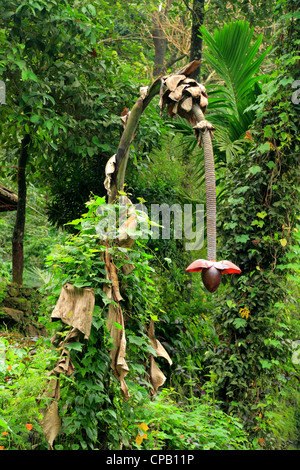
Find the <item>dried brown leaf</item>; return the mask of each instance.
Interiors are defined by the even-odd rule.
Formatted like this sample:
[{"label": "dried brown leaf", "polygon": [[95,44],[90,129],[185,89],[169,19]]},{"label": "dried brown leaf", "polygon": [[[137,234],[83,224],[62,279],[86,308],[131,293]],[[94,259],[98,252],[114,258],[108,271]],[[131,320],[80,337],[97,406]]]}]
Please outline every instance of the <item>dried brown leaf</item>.
[{"label": "dried brown leaf", "polygon": [[187,112],[190,112],[192,109],[193,104],[192,97],[189,97],[184,100],[185,101],[180,102],[180,108]]},{"label": "dried brown leaf", "polygon": [[167,106],[167,113],[170,118],[173,118],[175,115],[173,111],[174,106],[174,102],[170,102]]},{"label": "dried brown leaf", "polygon": [[[124,325],[124,321],[122,311],[120,305],[116,305],[110,304],[108,313],[107,322],[107,326],[111,336],[113,343],[113,347],[110,352],[111,363],[111,367],[115,376],[120,383],[122,393],[125,399],[127,399],[129,395],[128,388],[126,384],[124,379],[128,373],[129,369],[125,359],[126,353],[126,341]],[[120,325],[119,327],[116,325]]]},{"label": "dried brown leaf", "polygon": [[119,301],[123,300],[123,299],[120,293],[119,286],[119,282],[117,272],[117,270],[114,264],[112,263],[110,263],[109,272],[109,277],[112,283],[112,289],[114,301],[115,300],[119,302]]},{"label": "dried brown leaf", "polygon": [[177,74],[179,75],[172,75],[166,78],[165,83],[165,84],[167,87],[171,92],[175,90],[180,82],[186,78],[185,75],[181,74]]},{"label": "dried brown leaf", "polygon": [[[164,383],[165,379],[164,375],[157,365],[154,359],[153,355],[151,355],[150,360],[150,382],[153,386],[153,390],[152,395],[156,395],[158,388]],[[156,353],[157,357],[162,357],[166,359],[170,365],[172,365],[172,361],[169,355],[165,349],[160,342],[156,339],[155,335],[154,326],[154,322],[155,321],[151,320],[147,333],[150,340],[152,346]]]},{"label": "dried brown leaf", "polygon": [[119,245],[122,247],[131,248],[134,242],[134,240],[133,236],[129,236],[135,231],[137,227],[137,215],[136,213],[132,215],[121,225],[119,232]]},{"label": "dried brown leaf", "polygon": [[186,89],[186,92],[190,94],[194,98],[199,98],[201,95],[201,88],[197,86],[193,87],[190,87]]},{"label": "dried brown leaf", "polygon": [[179,85],[176,89],[169,94],[169,99],[173,100],[174,101],[179,101],[182,97],[182,96],[184,89],[188,86],[183,84],[184,85]]},{"label": "dried brown leaf", "polygon": [[62,353],[58,362],[53,370],[53,372],[57,374],[58,375],[62,373],[68,376],[72,375],[74,372],[74,366],[70,358],[70,353],[68,350],[64,349]]},{"label": "dried brown leaf", "polygon": [[178,112],[178,108],[179,102],[176,102],[174,106],[172,111],[175,116]]},{"label": "dried brown leaf", "polygon": [[53,449],[53,443],[60,430],[60,420],[58,412],[58,405],[56,400],[53,400],[45,411],[42,426],[45,438],[49,444],[50,449]]},{"label": "dried brown leaf", "polygon": [[204,94],[201,94],[200,99],[200,104],[201,108],[207,109],[206,108],[208,105],[208,99],[204,96],[202,95]]},{"label": "dried brown leaf", "polygon": [[186,76],[188,76],[192,74],[197,68],[200,65],[201,61],[194,60],[196,61],[193,61],[188,64],[179,71],[178,74],[182,74]]},{"label": "dried brown leaf", "polygon": [[190,86],[197,86],[199,85],[197,81],[195,79],[189,78],[188,77],[182,82],[189,85]]},{"label": "dried brown leaf", "polygon": [[151,356],[150,361],[150,382],[153,388],[152,392],[151,392],[154,397],[157,394],[158,388],[163,385],[166,379],[165,375],[163,373],[157,365],[153,357],[154,356]]},{"label": "dried brown leaf", "polygon": [[[60,397],[60,387],[59,378],[55,376],[52,376],[48,381],[45,389],[42,394],[42,397],[45,397],[52,398],[58,401]],[[53,371],[50,373],[53,374]]]},{"label": "dried brown leaf", "polygon": [[62,288],[58,301],[51,315],[51,319],[59,319],[64,323],[78,329],[78,330],[84,334],[86,340],[89,338],[95,302],[95,296],[93,290],[89,288],[77,288],[67,282]]}]

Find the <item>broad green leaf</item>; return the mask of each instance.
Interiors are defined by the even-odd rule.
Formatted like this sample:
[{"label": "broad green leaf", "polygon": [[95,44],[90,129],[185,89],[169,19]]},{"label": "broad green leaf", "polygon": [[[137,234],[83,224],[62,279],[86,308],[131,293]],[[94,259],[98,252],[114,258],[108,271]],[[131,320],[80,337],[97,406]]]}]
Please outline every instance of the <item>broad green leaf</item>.
[{"label": "broad green leaf", "polygon": [[73,350],[75,350],[81,352],[83,347],[83,344],[79,342],[71,342],[73,343],[68,343],[65,345],[66,349]]},{"label": "broad green leaf", "polygon": [[268,142],[266,142],[258,146],[257,150],[262,153],[269,152],[270,150],[270,143]]},{"label": "broad green leaf", "polygon": [[234,325],[236,329],[244,327],[247,325],[247,320],[246,320],[242,318],[237,318],[233,321],[233,325]]},{"label": "broad green leaf", "polygon": [[261,172],[262,170],[262,168],[258,165],[252,165],[254,166],[250,167],[249,172],[253,175],[254,175]]},{"label": "broad green leaf", "polygon": [[41,117],[38,115],[33,115],[30,117],[30,121],[33,123],[37,123],[40,119]]},{"label": "broad green leaf", "polygon": [[240,236],[236,236],[235,239],[236,243],[246,243],[249,239],[250,241],[250,237],[247,235],[242,235]]},{"label": "broad green leaf", "polygon": [[260,218],[264,219],[267,215],[268,214],[264,211],[260,211],[262,212],[258,212],[256,215]]}]

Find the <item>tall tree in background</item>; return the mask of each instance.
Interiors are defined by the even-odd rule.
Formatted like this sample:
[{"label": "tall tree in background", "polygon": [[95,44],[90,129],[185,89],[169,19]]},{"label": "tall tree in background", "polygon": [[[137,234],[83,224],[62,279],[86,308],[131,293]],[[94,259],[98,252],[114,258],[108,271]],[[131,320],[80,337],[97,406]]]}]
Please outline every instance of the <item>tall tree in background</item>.
[{"label": "tall tree in background", "polygon": [[167,46],[167,38],[162,25],[163,25],[164,18],[167,13],[169,1],[165,10],[162,14],[161,7],[160,5],[159,10],[152,14],[152,30],[151,32],[155,51],[153,73],[154,76],[158,76],[165,72],[165,57]]},{"label": "tall tree in background", "polygon": [[[4,0],[0,7],[0,16],[2,20],[2,28],[0,38],[0,78],[5,82],[7,91],[6,104],[0,119],[0,138],[2,146],[6,150],[5,157],[7,153],[18,155],[17,175],[18,193],[18,205],[12,241],[12,254],[13,282],[23,284],[23,242],[25,226],[27,181],[28,167],[37,169],[40,176],[44,170],[44,177],[50,173],[51,161],[58,162],[61,156],[60,147],[64,140],[71,141],[70,136],[79,132],[80,121],[88,115],[91,105],[96,101],[89,88],[93,83],[93,57],[90,53],[96,41],[95,29],[91,20],[96,17],[96,10],[90,2],[84,14],[70,7],[69,2],[65,0],[61,2],[52,1],[49,5],[40,0],[33,3],[23,3],[19,0],[8,1]],[[98,148],[101,144],[98,138],[94,146]],[[89,153],[95,152],[90,144]],[[65,139],[68,131],[70,139]],[[85,122],[86,128],[90,123]]]},{"label": "tall tree in background", "polygon": [[[192,16],[191,40],[190,53],[190,61],[197,60],[201,60],[202,54],[202,36],[200,32],[200,28],[204,23],[204,10],[205,0],[193,0],[193,5],[191,10]],[[200,81],[201,69],[201,65],[194,71],[192,77],[198,81]],[[186,5],[188,3],[185,1]]]},{"label": "tall tree in background", "polygon": [[157,10],[153,12],[151,17],[152,25],[151,33],[155,50],[154,60],[153,75],[155,77],[166,73],[169,68],[176,63],[188,56],[185,45],[191,41],[182,38],[186,35],[186,28],[182,26],[185,24],[184,17],[188,17],[180,5],[173,4],[173,0],[167,0],[163,9],[162,3],[160,3]]},{"label": "tall tree in background", "polygon": [[22,284],[23,278],[23,243],[25,226],[26,204],[26,195],[27,191],[26,180],[26,166],[28,161],[30,144],[30,134],[26,133],[22,139],[19,158],[18,161],[18,201],[16,217],[12,240],[12,281],[18,284]]}]

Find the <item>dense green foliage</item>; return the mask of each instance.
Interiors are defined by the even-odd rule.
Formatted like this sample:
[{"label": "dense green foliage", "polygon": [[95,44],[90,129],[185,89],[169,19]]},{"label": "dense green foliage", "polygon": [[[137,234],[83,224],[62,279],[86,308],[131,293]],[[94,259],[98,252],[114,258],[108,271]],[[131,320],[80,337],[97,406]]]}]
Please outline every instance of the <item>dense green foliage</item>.
[{"label": "dense green foliage", "polygon": [[[224,258],[233,260],[242,268],[242,275],[233,279],[220,299],[218,309],[213,313],[214,323],[219,325],[219,344],[206,358],[209,368],[217,374],[218,395],[222,396],[227,410],[237,409],[247,416],[247,426],[254,426],[258,416],[266,416],[276,405],[275,401],[281,397],[280,406],[286,401],[297,399],[293,397],[295,384],[291,385],[290,380],[297,375],[297,367],[288,360],[292,355],[291,342],[299,336],[297,317],[286,312],[296,312],[291,305],[297,305],[293,284],[299,271],[296,260],[299,248],[299,186],[299,138],[297,134],[299,123],[299,106],[291,100],[292,91],[291,86],[297,76],[297,63],[296,48],[299,30],[293,22],[289,27],[289,41],[281,49],[281,55],[278,59],[279,66],[264,86],[262,96],[249,108],[256,113],[257,119],[250,128],[250,146],[245,154],[242,150],[227,164],[226,181],[226,195],[220,203],[219,215],[220,250]],[[267,440],[266,445],[275,445],[268,433],[269,425],[259,422],[258,433]],[[285,279],[289,272],[293,274],[288,284]]]},{"label": "dense green foliage", "polygon": [[[39,291],[44,297],[39,308],[39,322],[48,330],[47,338],[27,338],[4,323],[1,311],[11,277],[11,238],[16,213],[0,213],[0,449],[48,449],[42,426],[42,414],[50,399],[44,394],[48,374],[59,356],[58,342],[51,343],[50,337],[65,338],[71,327],[49,318],[65,282],[94,289],[95,306],[90,337],[67,345],[76,372],[70,376],[60,374],[60,397],[58,403],[61,427],[53,448],[71,450],[85,449],[212,450],[296,449],[300,444],[300,412],[299,361],[292,360],[296,340],[300,339],[299,306],[299,103],[292,97],[299,70],[299,26],[295,0],[265,1],[266,16],[258,1],[246,2],[236,0],[230,5],[215,1],[206,3],[204,12],[202,77],[209,92],[209,104],[206,116],[216,127],[214,147],[217,176],[218,259],[229,259],[242,269],[242,275],[226,276],[216,294],[205,291],[199,274],[186,274],[185,267],[194,259],[205,258],[206,242],[196,253],[185,250],[185,240],[173,239],[173,221],[170,240],[147,238],[152,228],[129,249],[112,242],[109,248],[119,275],[127,345],[126,358],[130,370],[126,377],[130,398],[124,402],[119,383],[112,373],[109,351],[112,344],[106,321],[111,300],[103,289],[107,284],[104,256],[107,247],[97,229],[104,215],[98,209],[105,206],[104,169],[108,158],[115,153],[122,132],[121,113],[138,99],[140,86],[150,83],[155,56],[149,31],[161,3],[167,15],[165,33],[169,40],[165,62],[181,57],[168,71],[174,71],[188,61],[176,44],[189,34],[192,2],[159,2],[154,0],[123,2],[87,0],[83,1],[3,0],[0,6],[0,80],[6,81],[6,105],[1,105],[0,130],[1,183],[17,192],[17,161],[24,135],[31,137],[27,169],[27,206],[24,242],[24,284]],[[197,204],[205,201],[203,158],[189,124],[180,118],[176,122],[160,117],[158,105],[154,99],[142,117],[130,150],[125,189],[133,203]],[[151,355],[156,355],[146,331],[153,319],[157,338],[172,357],[171,367],[162,357],[154,358],[167,379],[156,396],[150,398],[151,386],[149,376]],[[129,261],[136,269],[126,274],[122,269]]]}]

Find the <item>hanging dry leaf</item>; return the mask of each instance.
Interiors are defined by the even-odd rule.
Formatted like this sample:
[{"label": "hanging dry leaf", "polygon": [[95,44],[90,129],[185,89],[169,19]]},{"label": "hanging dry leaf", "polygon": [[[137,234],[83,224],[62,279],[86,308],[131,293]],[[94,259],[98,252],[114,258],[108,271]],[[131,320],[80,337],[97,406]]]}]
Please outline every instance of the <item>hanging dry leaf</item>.
[{"label": "hanging dry leaf", "polygon": [[111,256],[108,250],[108,246],[106,246],[105,258],[106,278],[106,279],[110,281],[110,284],[104,286],[103,289],[106,294],[110,299],[115,301],[118,302],[123,299],[120,293],[119,288],[119,284],[117,272],[115,265],[111,262]]},{"label": "hanging dry leaf", "polygon": [[[51,319],[59,319],[64,323],[73,327],[59,344],[61,350],[61,354],[54,369],[49,374],[50,378],[44,391],[42,397],[49,397],[53,399],[46,409],[43,411],[43,420],[42,425],[44,434],[50,449],[53,449],[53,443],[60,429],[60,420],[58,412],[58,401],[60,398],[60,386],[59,377],[61,373],[69,376],[74,373],[74,366],[70,358],[70,352],[65,346],[73,342],[79,340],[83,333],[85,340],[89,338],[95,301],[94,293],[92,289],[75,288],[72,284],[66,283],[62,288],[58,301],[51,315]],[[57,334],[51,340],[53,344],[59,336]]]},{"label": "hanging dry leaf", "polygon": [[53,370],[50,374],[51,379],[50,377],[47,382],[47,385],[44,391],[43,390],[42,398],[45,397],[52,398],[58,401],[60,397],[60,387],[59,378],[56,376],[51,376],[53,374]]},{"label": "hanging dry leaf", "polygon": [[72,375],[75,369],[73,364],[70,358],[70,353],[67,349],[63,349],[62,353],[58,362],[53,371],[58,375],[62,373],[68,376]]},{"label": "hanging dry leaf", "polygon": [[42,426],[45,438],[49,444],[50,449],[53,449],[53,443],[60,430],[60,420],[58,410],[58,405],[56,400],[53,400],[48,407],[44,415]]},{"label": "hanging dry leaf", "polygon": [[181,110],[182,109],[187,112],[190,112],[192,110],[193,102],[192,97],[189,97],[184,100],[183,99],[180,103]]},{"label": "hanging dry leaf", "polygon": [[[105,171],[105,178],[104,185],[106,190],[109,195],[111,194],[111,187],[110,189],[111,183],[111,176],[114,172],[115,170],[116,158],[116,154],[110,158],[106,164]],[[125,123],[123,120],[123,125],[125,126],[127,121],[127,117],[125,117]]]},{"label": "hanging dry leaf", "polygon": [[113,296],[114,300],[119,301],[123,300],[123,299],[120,293],[119,286],[119,282],[116,268],[114,264],[112,263],[110,263],[109,267],[109,271],[110,279],[112,283],[112,290],[114,295]]},{"label": "hanging dry leaf", "polygon": [[184,89],[188,86],[184,84],[183,84],[179,86],[178,86],[174,91],[169,94],[169,99],[173,100],[174,101],[179,101],[182,97]]},{"label": "hanging dry leaf", "polygon": [[172,101],[168,103],[167,108],[167,113],[170,118],[173,118],[175,115],[174,111],[173,113],[174,106],[174,102]]},{"label": "hanging dry leaf", "polygon": [[198,86],[193,86],[195,87],[190,87],[186,89],[186,92],[192,95],[192,97],[197,98],[199,98],[201,95],[201,88]]},{"label": "hanging dry leaf", "polygon": [[205,96],[204,97],[202,93],[200,96],[200,106],[202,109],[206,109],[206,108],[208,105],[208,100]]},{"label": "hanging dry leaf", "polygon": [[64,323],[78,329],[78,330],[84,334],[85,339],[89,338],[90,333],[95,302],[95,298],[93,290],[88,288],[77,288],[67,282],[62,288],[58,301],[51,315],[51,319],[59,319]]},{"label": "hanging dry leaf", "polygon": [[188,84],[190,86],[198,86],[201,84],[198,84],[198,83],[195,79],[189,78],[188,77],[184,79],[183,83]]},{"label": "hanging dry leaf", "polygon": [[200,147],[201,147],[201,142],[203,131],[204,133],[207,129],[210,132],[211,138],[214,138],[213,130],[214,132],[215,128],[209,121],[205,120],[195,123],[197,124],[193,126],[194,131]]},{"label": "hanging dry leaf", "polygon": [[131,263],[129,258],[125,252],[124,257],[125,263],[123,263],[122,268],[123,273],[126,275],[130,274],[135,268],[135,265],[132,263]]},{"label": "hanging dry leaf", "polygon": [[111,260],[111,255],[109,252],[107,243],[105,255],[105,263],[107,275],[107,279],[111,281],[111,285],[104,289],[110,299],[114,301],[114,303],[109,304],[108,314],[106,323],[113,343],[113,347],[110,352],[111,363],[111,367],[115,376],[120,383],[122,393],[125,399],[128,399],[129,395],[128,388],[124,379],[129,371],[129,369],[125,360],[126,352],[126,341],[123,314],[119,303],[122,297],[119,291],[119,284],[117,272],[115,265]]},{"label": "hanging dry leaf", "polygon": [[126,400],[129,396],[128,388],[124,379],[129,371],[125,358],[126,354],[126,342],[124,324],[123,316],[121,308],[119,305],[110,304],[108,313],[107,322],[107,326],[111,336],[113,343],[113,347],[110,352],[111,363],[111,367],[115,376],[120,383],[122,393]]},{"label": "hanging dry leaf", "polygon": [[[159,387],[165,382],[166,378],[155,362],[153,355],[151,355],[150,360],[150,382],[153,388],[152,395],[155,396]],[[156,353],[157,357],[163,357],[167,360],[170,365],[172,365],[172,361],[169,355],[165,349],[161,344],[155,337],[154,325],[154,321],[151,320],[147,334],[151,342],[151,344]]]},{"label": "hanging dry leaf", "polygon": [[166,78],[165,80],[165,84],[170,91],[174,91],[178,86],[179,83],[186,78],[186,76],[182,74],[177,74],[179,75],[172,75]]},{"label": "hanging dry leaf", "polygon": [[172,110],[172,111],[175,116],[178,112],[178,107],[179,103],[177,102],[176,102]]},{"label": "hanging dry leaf", "polygon": [[137,226],[137,215],[133,214],[122,224],[119,230],[119,236],[118,238],[119,242],[119,246],[127,248],[131,248],[134,242],[134,234],[136,230]]},{"label": "hanging dry leaf", "polygon": [[163,385],[166,379],[165,375],[163,373],[159,368],[156,363],[153,356],[151,356],[150,361],[150,382],[153,388],[152,393],[151,391],[152,396],[156,396],[159,387]]},{"label": "hanging dry leaf", "polygon": [[162,95],[160,101],[160,105],[161,109],[160,114],[162,116],[163,111],[165,108],[168,102],[168,98],[170,93],[170,91],[168,88]]}]

